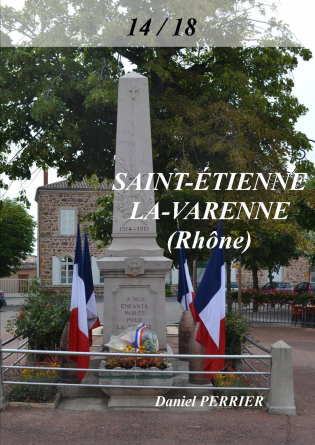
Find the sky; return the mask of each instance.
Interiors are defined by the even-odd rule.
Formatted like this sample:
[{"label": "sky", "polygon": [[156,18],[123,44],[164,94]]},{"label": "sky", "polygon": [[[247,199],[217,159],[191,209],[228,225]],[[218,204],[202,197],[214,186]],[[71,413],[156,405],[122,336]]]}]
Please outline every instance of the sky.
[{"label": "sky", "polygon": [[[298,98],[299,102],[305,105],[309,110],[306,116],[302,116],[296,125],[296,129],[306,134],[309,139],[315,140],[315,58],[315,33],[312,29],[312,21],[315,16],[315,5],[313,0],[299,0],[299,3],[294,0],[283,0],[278,7],[278,18],[289,24],[291,30],[302,44],[312,50],[314,58],[307,62],[300,60],[299,65],[292,75],[295,83],[293,94]],[[14,198],[18,196],[20,189],[24,189],[31,204],[29,212],[37,220],[37,205],[34,199],[37,187],[43,185],[43,172],[34,166],[32,170],[33,174],[31,180],[27,181],[14,181],[11,185],[8,191],[1,191],[1,198]],[[64,178],[58,178],[55,170],[49,168],[48,179],[50,183],[62,180]],[[313,144],[314,150],[307,154],[307,158],[315,163],[315,144]],[[309,14],[301,13],[301,11],[309,11]],[[5,5],[8,1],[2,1]],[[34,248],[34,254],[36,254],[36,248]],[[9,184],[11,182],[5,181]]]}]

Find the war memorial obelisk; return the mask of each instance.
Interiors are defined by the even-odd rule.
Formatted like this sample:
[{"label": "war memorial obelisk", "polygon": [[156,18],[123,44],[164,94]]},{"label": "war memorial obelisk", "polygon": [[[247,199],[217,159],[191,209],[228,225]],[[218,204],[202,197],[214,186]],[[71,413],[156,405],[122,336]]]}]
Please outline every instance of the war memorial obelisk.
[{"label": "war memorial obelisk", "polygon": [[[130,219],[135,202],[140,202],[136,216],[146,215],[154,206],[154,197],[153,184],[150,190],[136,190],[136,185],[132,185],[129,190],[114,190],[114,197],[112,242],[105,252],[105,256],[98,261],[98,266],[104,277],[104,300],[103,337],[104,343],[108,342],[111,335],[116,335],[130,326],[144,323],[157,334],[160,349],[166,349],[165,275],[172,265],[172,261],[163,256],[163,250],[156,243],[156,222],[151,214],[147,219]],[[143,188],[147,184],[148,174],[153,172],[148,83],[148,78],[132,71],[119,79],[117,129],[115,167],[115,179],[118,173],[123,173],[122,177],[127,187],[140,172]],[[121,185],[115,180],[115,187],[119,189]]]}]

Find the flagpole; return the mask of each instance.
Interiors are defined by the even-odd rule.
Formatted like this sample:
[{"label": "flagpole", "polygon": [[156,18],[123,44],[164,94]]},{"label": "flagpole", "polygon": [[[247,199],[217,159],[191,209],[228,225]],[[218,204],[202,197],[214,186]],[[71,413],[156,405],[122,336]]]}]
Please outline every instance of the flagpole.
[{"label": "flagpole", "polygon": [[[185,300],[186,310],[188,310],[187,297],[188,288],[187,290],[185,284],[184,270],[182,274],[181,272],[181,277],[183,285],[184,293],[185,291]],[[181,263],[183,267],[184,265],[182,250],[181,245],[180,248],[179,254],[181,258],[180,264]],[[179,225],[179,221],[177,217],[177,225],[178,237],[180,233]]]}]

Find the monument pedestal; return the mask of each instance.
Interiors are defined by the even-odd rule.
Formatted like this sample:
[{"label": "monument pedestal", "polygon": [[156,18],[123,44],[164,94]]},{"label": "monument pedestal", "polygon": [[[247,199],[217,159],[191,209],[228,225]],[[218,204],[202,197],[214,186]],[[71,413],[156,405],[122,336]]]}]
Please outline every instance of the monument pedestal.
[{"label": "monument pedestal", "polygon": [[104,316],[103,339],[106,344],[110,339],[111,335],[117,335],[130,326],[134,326],[140,323],[146,324],[148,328],[157,334],[160,349],[166,349],[166,316],[165,293],[165,276],[167,272],[171,267],[172,261],[162,256],[146,257],[138,257],[105,257],[98,261],[98,266],[104,277]]}]

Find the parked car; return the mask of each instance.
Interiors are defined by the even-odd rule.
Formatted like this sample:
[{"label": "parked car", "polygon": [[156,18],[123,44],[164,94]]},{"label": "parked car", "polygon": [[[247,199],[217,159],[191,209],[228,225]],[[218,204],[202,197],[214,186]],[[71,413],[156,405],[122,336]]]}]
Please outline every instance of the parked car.
[{"label": "parked car", "polygon": [[[238,283],[234,282],[231,282],[231,291],[238,291]],[[227,291],[227,283],[225,283],[225,291]]]},{"label": "parked car", "polygon": [[304,292],[308,292],[315,293],[315,282],[302,282],[300,283],[294,287],[294,291],[300,294]]},{"label": "parked car", "polygon": [[271,283],[269,282],[260,289],[263,291],[272,291],[270,290],[277,291],[292,292],[292,286],[290,283],[284,282],[280,282],[276,281]]},{"label": "parked car", "polygon": [[6,306],[7,305],[4,295],[4,293],[1,289],[0,292],[0,310],[2,306]]}]

